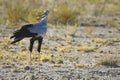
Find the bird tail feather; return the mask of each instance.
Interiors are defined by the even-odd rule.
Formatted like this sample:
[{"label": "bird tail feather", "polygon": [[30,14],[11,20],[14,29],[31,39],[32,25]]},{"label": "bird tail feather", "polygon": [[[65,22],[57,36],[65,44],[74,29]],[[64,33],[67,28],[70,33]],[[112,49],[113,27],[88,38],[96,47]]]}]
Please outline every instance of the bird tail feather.
[{"label": "bird tail feather", "polygon": [[17,42],[18,42],[23,39],[22,37],[20,38],[13,39],[15,40],[10,43],[13,44]]},{"label": "bird tail feather", "polygon": [[12,34],[14,35],[10,37],[10,39],[15,38],[13,39],[15,40],[10,43],[13,44],[17,42],[18,42],[24,38],[21,34],[22,32],[19,30],[16,31]]}]

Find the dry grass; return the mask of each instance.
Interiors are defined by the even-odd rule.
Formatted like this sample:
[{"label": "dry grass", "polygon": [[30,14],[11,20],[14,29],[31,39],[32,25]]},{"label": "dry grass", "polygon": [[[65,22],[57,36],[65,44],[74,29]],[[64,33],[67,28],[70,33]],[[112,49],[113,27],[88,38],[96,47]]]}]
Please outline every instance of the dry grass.
[{"label": "dry grass", "polygon": [[94,51],[96,48],[96,46],[79,46],[81,47],[76,47],[75,49],[76,53],[78,51],[87,52]]},{"label": "dry grass", "polygon": [[[14,53],[0,53],[0,59],[3,60],[5,59],[10,60],[18,60],[16,61],[23,60],[29,62],[29,53],[27,52],[24,52],[16,54]],[[49,54],[42,53],[40,56],[40,61],[45,62],[51,62],[52,60],[52,56],[53,55]],[[39,59],[38,58],[38,53],[34,53],[31,55],[33,60]]]},{"label": "dry grass", "polygon": [[84,68],[82,67],[86,68],[87,67],[86,63],[82,62],[78,63],[76,63],[75,66],[80,68]]},{"label": "dry grass", "polygon": [[44,54],[44,53],[40,55],[40,60],[44,62],[51,62],[52,60],[52,55],[50,54]]},{"label": "dry grass", "polygon": [[28,21],[30,23],[36,22],[41,19],[41,17],[43,10],[39,9],[34,9],[30,11],[27,17],[26,21]]},{"label": "dry grass", "polygon": [[114,55],[109,55],[111,54],[107,55],[104,55],[98,63],[100,65],[102,65],[112,67],[117,67],[118,65],[118,60],[119,62],[118,56]]},{"label": "dry grass", "polygon": [[94,32],[95,28],[94,26],[90,26],[85,28],[85,32],[89,35],[92,35],[92,32]]},{"label": "dry grass", "polygon": [[[52,12],[52,14],[50,15],[50,19],[54,21],[54,20],[57,20],[54,23],[59,23],[59,24],[74,24],[76,20],[76,12],[74,10],[70,9],[68,6],[63,4],[63,5],[61,4],[62,6],[60,6],[57,8],[58,9]],[[53,20],[53,19],[55,19]],[[53,18],[53,19],[52,18]]]},{"label": "dry grass", "polygon": [[99,38],[95,38],[94,37],[93,42],[101,44],[104,44],[108,42],[106,39]]},{"label": "dry grass", "polygon": [[[74,26],[67,25],[66,35],[67,34],[71,35],[69,36],[74,36],[77,30],[78,25],[76,24],[72,25]],[[69,41],[68,40],[68,42],[69,42]]]},{"label": "dry grass", "polygon": [[64,57],[61,55],[55,58],[55,62],[58,64],[63,64],[64,60]]},{"label": "dry grass", "polygon": [[70,53],[71,47],[72,46],[65,46],[63,47],[58,49],[58,52],[61,53]]},{"label": "dry grass", "polygon": [[[37,20],[36,19],[37,15],[43,10],[47,9],[50,10],[49,23],[54,24],[68,24],[72,25],[76,24],[80,24],[81,21],[86,23],[86,20],[87,22],[89,18],[91,20],[89,21],[93,21],[94,20],[90,17],[98,17],[96,18],[95,19],[96,23],[99,23],[99,20],[103,20],[102,19],[100,16],[102,15],[106,17],[110,15],[108,14],[113,14],[114,16],[112,17],[116,16],[115,14],[119,12],[120,11],[119,4],[119,0],[112,1],[110,0],[106,1],[106,4],[104,4],[104,0],[100,1],[96,0],[86,0],[82,1],[78,0],[67,0],[61,1],[47,0],[43,1],[45,0],[24,0],[8,1],[4,1],[2,0],[0,1],[2,5],[1,6],[1,11],[2,15],[7,14],[8,14],[8,18],[7,16],[4,16],[2,19],[4,20],[0,20],[0,24],[5,23],[7,21],[9,21],[9,24],[14,24],[14,25],[22,23],[26,21],[30,22],[39,21]],[[108,23],[112,20],[110,19],[106,20],[103,22],[108,24],[106,25],[115,26],[116,26],[116,23]],[[103,6],[105,6],[105,7],[102,11]],[[97,22],[97,18],[99,17],[99,19]],[[6,10],[8,11],[3,11]],[[118,27],[118,22],[117,25]],[[92,24],[91,22],[90,24]]]},{"label": "dry grass", "polygon": [[[18,24],[20,21],[24,21],[29,12],[29,8],[27,6],[24,6],[24,4],[22,4],[22,2],[17,0],[17,1],[11,2],[8,4],[6,9],[7,9],[7,13],[8,13],[8,20],[9,20],[9,24],[13,25],[13,24]],[[24,2],[23,3],[24,3]]]},{"label": "dry grass", "polygon": [[98,49],[97,52],[99,53],[103,53],[104,51],[100,49]]},{"label": "dry grass", "polygon": [[77,61],[79,58],[79,56],[70,55],[69,58],[70,61]]},{"label": "dry grass", "polygon": [[113,38],[112,41],[115,42],[120,42],[120,38]]},{"label": "dry grass", "polygon": [[117,21],[109,21],[105,24],[107,24],[107,26],[112,27],[119,27],[119,22]]}]

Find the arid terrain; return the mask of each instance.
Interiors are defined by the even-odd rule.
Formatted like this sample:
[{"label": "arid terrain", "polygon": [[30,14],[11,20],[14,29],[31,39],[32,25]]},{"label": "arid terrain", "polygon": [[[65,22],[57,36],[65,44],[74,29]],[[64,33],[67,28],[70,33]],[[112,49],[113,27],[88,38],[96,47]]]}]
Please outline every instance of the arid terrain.
[{"label": "arid terrain", "polygon": [[[0,16],[1,14],[0,23],[0,80],[120,80],[120,4],[119,0],[90,0],[66,0],[62,1],[52,0],[15,0],[17,1],[9,0],[0,0]],[[34,49],[32,54],[32,58],[31,73],[29,63],[30,62],[29,55],[30,53],[28,49],[29,47],[29,38],[26,38],[19,42],[15,44],[10,44],[12,40],[11,41],[10,37],[15,30],[19,29],[22,25],[39,21],[38,16],[40,17],[41,12],[46,9],[50,10],[50,14],[48,18],[48,28],[46,36],[44,38],[42,46],[41,53],[37,53],[37,41],[35,42]],[[38,65],[38,54],[40,54],[40,65]],[[38,71],[38,67],[40,67],[40,72]]]},{"label": "arid terrain", "polygon": [[[43,43],[40,60],[41,60],[40,70],[41,69],[40,73],[38,73],[38,60],[37,53],[34,47],[34,51],[32,55],[32,69],[30,74],[29,69],[29,54],[28,49],[29,43],[29,39],[25,39],[19,43],[11,46],[9,36],[3,34],[11,33],[13,30],[9,29],[5,29],[5,32],[1,33],[1,37],[2,39],[0,40],[1,44],[0,65],[0,78],[4,80],[10,79],[11,80],[17,80],[15,79],[22,80],[24,79],[29,80],[119,80],[120,78],[120,40],[119,36],[120,32],[116,28],[100,27],[94,27],[94,31],[90,34],[87,34],[86,29],[91,29],[91,27],[85,27],[79,26],[73,36],[70,35],[68,28],[64,27],[57,27],[59,28],[50,27],[49,26],[48,31]],[[35,46],[36,48],[37,46],[37,42]]]}]

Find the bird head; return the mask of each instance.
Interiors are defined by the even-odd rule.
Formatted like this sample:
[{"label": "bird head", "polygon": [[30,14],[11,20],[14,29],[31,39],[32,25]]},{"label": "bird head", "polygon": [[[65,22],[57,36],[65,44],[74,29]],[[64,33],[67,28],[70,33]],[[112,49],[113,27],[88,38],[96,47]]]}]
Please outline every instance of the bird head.
[{"label": "bird head", "polygon": [[45,10],[42,15],[42,17],[48,16],[49,12],[49,10]]},{"label": "bird head", "polygon": [[45,10],[41,15],[38,15],[37,20],[40,20],[48,16],[49,12],[49,10]]}]

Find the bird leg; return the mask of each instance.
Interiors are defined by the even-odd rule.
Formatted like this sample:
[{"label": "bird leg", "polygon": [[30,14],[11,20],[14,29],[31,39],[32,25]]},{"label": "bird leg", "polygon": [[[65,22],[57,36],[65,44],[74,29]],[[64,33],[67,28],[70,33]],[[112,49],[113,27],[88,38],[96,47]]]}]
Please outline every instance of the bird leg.
[{"label": "bird leg", "polygon": [[30,69],[30,73],[31,71],[31,59],[32,61],[31,54],[33,49],[33,45],[35,40],[33,39],[34,38],[30,39],[30,45],[29,49],[30,53],[30,59],[29,57],[30,61],[29,63]]},{"label": "bird leg", "polygon": [[38,61],[39,73],[40,71],[40,66],[39,68],[40,64],[40,55],[41,47],[43,39],[41,36],[38,40],[38,50],[37,48],[38,54]]},{"label": "bird leg", "polygon": [[31,38],[33,39],[30,39],[30,44],[29,51],[32,52],[33,48],[33,46],[35,39]]},{"label": "bird leg", "polygon": [[29,69],[31,73],[31,54],[32,52],[30,50],[30,54],[29,57],[30,55],[29,60]]}]

